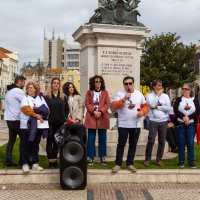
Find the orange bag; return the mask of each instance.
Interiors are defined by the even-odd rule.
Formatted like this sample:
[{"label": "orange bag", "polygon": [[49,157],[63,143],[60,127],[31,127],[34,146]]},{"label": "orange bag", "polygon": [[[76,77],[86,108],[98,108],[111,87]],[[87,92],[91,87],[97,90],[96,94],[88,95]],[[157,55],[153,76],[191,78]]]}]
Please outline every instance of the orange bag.
[{"label": "orange bag", "polygon": [[199,146],[200,142],[200,115],[198,115],[197,119],[196,130],[196,135],[197,143]]}]

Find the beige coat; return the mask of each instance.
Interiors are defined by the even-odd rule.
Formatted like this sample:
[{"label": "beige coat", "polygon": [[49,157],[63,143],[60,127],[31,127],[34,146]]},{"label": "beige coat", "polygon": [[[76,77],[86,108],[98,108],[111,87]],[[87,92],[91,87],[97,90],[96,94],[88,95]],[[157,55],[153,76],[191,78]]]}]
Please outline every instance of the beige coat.
[{"label": "beige coat", "polygon": [[68,118],[72,120],[72,121],[76,121],[74,120],[79,119],[81,122],[82,124],[83,120],[83,104],[81,100],[81,96],[79,95],[75,95],[73,96],[73,100],[72,107],[69,103],[69,98],[68,100],[69,110],[69,114]]}]

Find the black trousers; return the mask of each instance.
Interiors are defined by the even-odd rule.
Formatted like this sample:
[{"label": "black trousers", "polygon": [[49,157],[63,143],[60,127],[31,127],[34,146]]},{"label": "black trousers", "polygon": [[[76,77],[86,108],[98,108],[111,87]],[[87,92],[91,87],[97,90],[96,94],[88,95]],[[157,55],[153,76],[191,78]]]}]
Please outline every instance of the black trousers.
[{"label": "black trousers", "polygon": [[167,128],[167,132],[166,139],[167,140],[169,145],[171,149],[172,150],[177,148],[178,146],[178,134],[176,128]]},{"label": "black trousers", "polygon": [[39,162],[39,146],[41,138],[42,133],[39,129],[35,137],[35,140],[31,142],[29,140],[28,142],[29,136],[27,129],[21,129],[21,142],[22,154],[21,156],[22,160],[22,164],[35,164]]},{"label": "black trousers", "polygon": [[55,140],[54,136],[56,132],[62,125],[62,124],[58,126],[52,125],[50,125],[49,134],[47,140],[46,150],[48,159],[57,159],[58,151],[58,147]]},{"label": "black trousers", "polygon": [[[9,137],[6,149],[6,158],[5,163],[12,163],[12,157],[13,147],[16,141],[17,136],[18,134],[21,140],[20,125],[20,121],[18,120],[14,121],[7,121],[6,120],[9,131]],[[21,163],[21,142],[20,140],[19,150],[20,154],[19,163]]]},{"label": "black trousers", "polygon": [[126,163],[127,166],[133,164],[133,162],[135,155],[137,144],[139,138],[140,132],[140,128],[120,128],[119,126],[118,130],[118,134],[119,133],[117,149],[116,154],[116,164],[120,166],[121,166],[123,158],[124,150],[127,141],[128,135],[129,137],[129,146],[127,158]]}]

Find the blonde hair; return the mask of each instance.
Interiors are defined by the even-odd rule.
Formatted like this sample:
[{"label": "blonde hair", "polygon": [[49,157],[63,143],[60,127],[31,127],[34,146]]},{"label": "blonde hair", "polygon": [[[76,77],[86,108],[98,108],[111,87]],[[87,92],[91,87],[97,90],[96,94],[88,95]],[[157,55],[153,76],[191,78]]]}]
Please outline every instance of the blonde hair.
[{"label": "blonde hair", "polygon": [[39,84],[33,81],[29,81],[26,86],[26,94],[28,94],[27,91],[29,85],[33,85],[33,86],[36,90],[36,97],[39,93],[40,92],[40,88]]},{"label": "blonde hair", "polygon": [[52,79],[48,90],[47,95],[51,100],[53,92],[52,86],[54,81],[54,80],[58,80],[59,82],[59,88],[58,92],[60,93],[60,98],[64,100],[64,96],[65,96],[61,88],[62,88],[61,85],[61,80],[58,78],[56,77]]}]

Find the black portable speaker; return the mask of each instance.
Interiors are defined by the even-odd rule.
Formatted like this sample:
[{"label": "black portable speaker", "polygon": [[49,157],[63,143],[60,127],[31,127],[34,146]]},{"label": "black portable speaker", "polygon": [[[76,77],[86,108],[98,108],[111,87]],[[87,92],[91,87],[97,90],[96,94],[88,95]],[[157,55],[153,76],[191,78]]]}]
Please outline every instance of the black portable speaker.
[{"label": "black portable speaker", "polygon": [[60,184],[62,189],[67,190],[80,190],[85,188],[87,184],[87,163],[86,142],[86,129],[83,125],[79,124],[75,124],[67,125],[66,123],[65,128],[65,140],[63,144],[60,149]]}]

